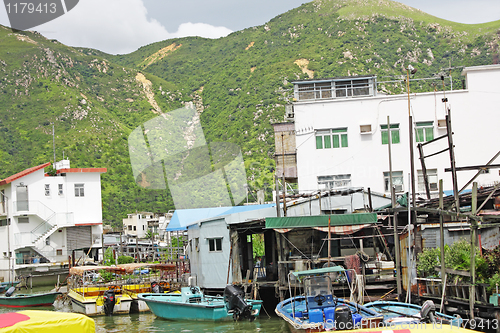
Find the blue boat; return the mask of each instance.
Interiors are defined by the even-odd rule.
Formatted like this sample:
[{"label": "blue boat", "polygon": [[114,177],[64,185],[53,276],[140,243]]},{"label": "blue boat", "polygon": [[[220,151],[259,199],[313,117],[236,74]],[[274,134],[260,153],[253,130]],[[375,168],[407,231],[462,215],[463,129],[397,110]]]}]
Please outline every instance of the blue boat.
[{"label": "blue boat", "polygon": [[[462,327],[463,319],[459,316],[451,316],[435,311],[434,303],[432,301],[428,301],[422,306],[400,302],[388,301],[376,301],[365,304],[365,307],[376,311],[384,316],[384,323],[388,325],[410,323],[418,323],[428,321],[434,321],[435,318],[435,322],[450,325],[457,327]],[[431,307],[430,311],[423,311],[427,306]],[[429,318],[429,312],[431,313],[431,317]]]},{"label": "blue boat", "polygon": [[229,284],[225,289],[224,293],[224,297],[217,297],[205,295],[201,292],[200,288],[194,286],[181,288],[181,293],[143,293],[138,295],[138,298],[146,303],[151,311],[157,316],[164,319],[173,320],[221,321],[230,320],[240,320],[245,319],[252,320],[259,315],[262,304],[262,300],[252,300],[244,299],[244,293],[238,288]]},{"label": "blue boat", "polygon": [[348,301],[334,296],[331,289],[332,285],[330,275],[336,273],[345,273],[345,269],[339,266],[323,268],[290,273],[289,278],[293,276],[303,284],[304,290],[304,295],[295,296],[287,299],[279,303],[275,310],[276,314],[287,322],[290,326],[292,332],[318,332],[326,330],[345,330],[357,328],[377,328],[383,319],[383,316],[373,310],[353,302]]}]

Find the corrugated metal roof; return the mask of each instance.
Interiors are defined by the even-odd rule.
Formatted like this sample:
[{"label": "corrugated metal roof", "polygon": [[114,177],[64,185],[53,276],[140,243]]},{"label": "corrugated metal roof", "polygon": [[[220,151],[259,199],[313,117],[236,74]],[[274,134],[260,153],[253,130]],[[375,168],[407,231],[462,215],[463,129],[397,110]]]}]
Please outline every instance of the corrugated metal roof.
[{"label": "corrugated metal roof", "polygon": [[215,217],[220,216],[250,211],[265,208],[271,207],[275,204],[269,204],[265,205],[251,205],[243,206],[221,207],[204,208],[175,210],[175,211],[169,224],[166,229],[166,231],[173,231],[186,230],[187,226],[195,223],[198,221],[204,220]]}]

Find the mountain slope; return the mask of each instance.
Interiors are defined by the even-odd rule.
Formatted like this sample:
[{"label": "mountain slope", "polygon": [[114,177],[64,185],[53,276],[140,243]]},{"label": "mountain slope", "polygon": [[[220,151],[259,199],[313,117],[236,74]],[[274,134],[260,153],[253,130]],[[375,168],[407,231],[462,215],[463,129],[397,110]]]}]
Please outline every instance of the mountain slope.
[{"label": "mountain slope", "polygon": [[[108,167],[108,172],[102,176],[104,217],[106,223],[120,224],[124,215],[134,210],[165,211],[174,207],[168,190],[143,190],[133,179],[128,152],[128,135],[136,128],[161,113],[176,109],[188,102],[193,102],[199,111],[207,142],[228,141],[240,146],[245,160],[248,182],[253,190],[266,187],[270,199],[274,168],[274,141],[271,123],[283,120],[284,107],[293,97],[293,81],[298,79],[370,74],[377,74],[381,90],[387,93],[400,93],[405,90],[402,79],[409,64],[418,69],[417,79],[452,74],[454,89],[462,87],[461,67],[498,63],[499,21],[476,25],[459,24],[439,19],[407,6],[387,0],[319,0],[308,3],[280,15],[265,24],[233,33],[226,37],[214,40],[197,37],[180,38],[147,45],[128,55],[111,56],[96,50],[68,47],[32,32],[15,33],[0,26],[0,70],[3,74],[0,84],[0,142],[1,178],[52,159],[52,124],[55,128],[57,159],[69,157],[74,167]],[[440,88],[434,81],[420,80],[411,83],[411,91]]]}]

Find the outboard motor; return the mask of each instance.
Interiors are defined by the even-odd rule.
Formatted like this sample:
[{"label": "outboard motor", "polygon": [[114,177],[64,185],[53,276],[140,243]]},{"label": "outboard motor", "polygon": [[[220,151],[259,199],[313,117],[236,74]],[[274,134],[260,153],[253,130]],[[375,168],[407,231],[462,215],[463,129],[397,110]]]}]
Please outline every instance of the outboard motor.
[{"label": "outboard motor", "polygon": [[224,300],[229,313],[233,313],[233,320],[239,320],[245,318],[252,321],[256,318],[252,314],[252,305],[248,305],[244,299],[244,292],[239,288],[235,286],[231,285],[227,285],[224,291]]},{"label": "outboard motor", "polygon": [[104,300],[104,306],[103,304],[105,314],[108,316],[112,315],[116,301],[116,297],[114,289],[110,289],[105,291],[103,296]]},{"label": "outboard motor", "polygon": [[13,286],[12,286],[5,292],[5,296],[8,297],[12,296],[12,295],[15,291],[15,287]]},{"label": "outboard motor", "polygon": [[426,320],[428,318],[431,323],[436,323],[435,313],[436,311],[436,307],[433,301],[432,300],[429,300],[425,301],[421,308],[420,313],[422,320]]},{"label": "outboard motor", "polygon": [[350,308],[346,305],[340,305],[335,308],[335,330],[349,330],[354,329],[354,325]]}]

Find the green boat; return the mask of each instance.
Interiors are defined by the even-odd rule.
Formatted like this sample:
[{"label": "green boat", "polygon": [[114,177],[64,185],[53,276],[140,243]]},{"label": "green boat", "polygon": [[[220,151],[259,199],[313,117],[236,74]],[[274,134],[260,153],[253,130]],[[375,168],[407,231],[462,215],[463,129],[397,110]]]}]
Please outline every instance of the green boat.
[{"label": "green boat", "polygon": [[18,294],[10,296],[0,296],[0,306],[16,308],[28,307],[51,306],[54,302],[57,297],[63,293],[57,292],[48,292],[50,293],[32,294]]},{"label": "green boat", "polygon": [[259,315],[262,304],[262,300],[253,300],[243,299],[244,293],[235,286],[227,285],[224,293],[224,297],[215,297],[204,295],[199,288],[194,286],[181,288],[181,293],[170,293],[166,294],[156,293],[143,293],[138,295],[138,298],[146,303],[152,312],[157,316],[164,319],[173,320],[219,321],[230,320],[238,320],[245,319],[252,320]]}]

